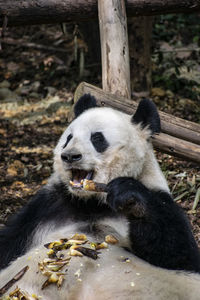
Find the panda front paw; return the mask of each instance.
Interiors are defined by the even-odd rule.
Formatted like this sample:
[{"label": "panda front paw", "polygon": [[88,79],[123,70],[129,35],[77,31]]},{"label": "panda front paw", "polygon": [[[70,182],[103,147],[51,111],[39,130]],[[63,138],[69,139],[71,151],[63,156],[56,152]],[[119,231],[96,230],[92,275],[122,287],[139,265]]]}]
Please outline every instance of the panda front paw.
[{"label": "panda front paw", "polygon": [[130,177],[120,177],[115,179],[108,183],[108,189],[107,202],[114,211],[122,212],[128,215],[133,215],[137,217],[139,217],[144,216],[146,209],[146,198],[147,200],[149,196],[148,194],[149,192],[147,188],[141,183],[137,180],[134,179]]}]

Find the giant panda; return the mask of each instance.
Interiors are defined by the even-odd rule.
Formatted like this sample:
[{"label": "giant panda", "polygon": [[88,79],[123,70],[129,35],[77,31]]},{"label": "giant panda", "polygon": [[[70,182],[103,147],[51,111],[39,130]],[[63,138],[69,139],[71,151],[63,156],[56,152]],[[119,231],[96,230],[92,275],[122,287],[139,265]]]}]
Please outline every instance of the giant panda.
[{"label": "giant panda", "polygon": [[[193,300],[200,299],[200,258],[198,248],[185,215],[173,200],[166,181],[155,157],[150,138],[155,134],[160,132],[160,119],[155,105],[149,99],[143,99],[139,104],[135,114],[131,116],[107,107],[97,107],[96,100],[93,96],[86,94],[79,99],[74,108],[74,119],[62,135],[54,151],[54,171],[48,182],[18,214],[12,217],[0,232],[0,289],[8,283],[15,274],[27,265],[30,269],[6,292],[6,296],[17,286],[28,294],[30,299],[59,299],[63,300],[82,299],[92,300],[97,299],[132,299],[137,300],[188,299]],[[87,239],[98,243],[102,242],[107,234],[116,237],[117,243],[99,251],[98,259],[94,260],[87,256],[71,258],[62,286],[58,289],[56,285],[52,284],[43,289],[44,276],[38,269],[38,263],[46,259],[47,249],[43,246],[54,241],[71,237],[76,233],[85,234]],[[74,188],[70,183],[78,183],[85,178],[106,184],[107,188],[106,192],[94,192]]]}]

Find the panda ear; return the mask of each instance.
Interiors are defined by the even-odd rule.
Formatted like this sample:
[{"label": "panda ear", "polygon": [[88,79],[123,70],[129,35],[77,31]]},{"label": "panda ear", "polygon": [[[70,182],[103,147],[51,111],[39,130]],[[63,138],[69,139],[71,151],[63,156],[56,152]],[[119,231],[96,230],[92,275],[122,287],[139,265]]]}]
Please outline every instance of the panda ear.
[{"label": "panda ear", "polygon": [[160,133],[161,130],[160,119],[157,109],[154,103],[148,99],[143,99],[139,104],[136,111],[131,120],[132,122],[136,124],[140,123],[143,129],[144,128],[147,126],[151,130],[152,134],[159,133]]},{"label": "panda ear", "polygon": [[79,98],[79,99],[76,103],[74,107],[74,111],[75,117],[77,117],[81,114],[86,110],[94,107],[97,107],[96,101],[95,97],[94,97],[89,94],[86,94]]}]

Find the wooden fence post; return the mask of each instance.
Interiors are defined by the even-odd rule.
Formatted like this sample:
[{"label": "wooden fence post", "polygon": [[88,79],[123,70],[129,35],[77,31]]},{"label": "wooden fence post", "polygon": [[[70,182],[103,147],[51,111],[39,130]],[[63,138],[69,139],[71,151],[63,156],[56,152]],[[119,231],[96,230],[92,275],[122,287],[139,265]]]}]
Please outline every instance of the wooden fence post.
[{"label": "wooden fence post", "polygon": [[102,82],[103,90],[111,92],[113,94],[121,95],[130,99],[131,95],[130,84],[130,76],[129,53],[128,43],[127,24],[125,2],[122,0],[98,0],[99,27],[100,27],[101,50],[102,70]]}]

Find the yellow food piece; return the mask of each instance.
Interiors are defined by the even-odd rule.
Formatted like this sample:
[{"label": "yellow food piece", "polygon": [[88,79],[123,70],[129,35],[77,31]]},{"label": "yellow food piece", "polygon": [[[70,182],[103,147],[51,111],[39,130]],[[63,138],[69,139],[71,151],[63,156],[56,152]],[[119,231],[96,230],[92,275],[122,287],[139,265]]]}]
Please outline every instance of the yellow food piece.
[{"label": "yellow food piece", "polygon": [[48,256],[51,256],[55,254],[55,251],[52,249],[50,249],[47,253]]},{"label": "yellow food piece", "polygon": [[84,234],[79,234],[77,233],[70,239],[75,240],[80,240],[84,241],[87,240],[87,236]]},{"label": "yellow food piece", "polygon": [[70,247],[69,255],[74,256],[78,256],[82,257],[84,255],[82,253],[74,249],[71,249]]},{"label": "yellow food piece", "polygon": [[64,275],[60,275],[57,282],[57,287],[60,288],[62,284],[64,279]]},{"label": "yellow food piece", "polygon": [[63,244],[59,241],[54,241],[56,242],[52,242],[48,244],[48,248],[51,249],[57,246],[59,246]]},{"label": "yellow food piece", "polygon": [[108,248],[108,244],[105,242],[103,242],[99,244],[96,244],[96,250]]},{"label": "yellow food piece", "polygon": [[111,244],[115,244],[119,242],[113,235],[107,235],[105,238],[105,242]]},{"label": "yellow food piece", "polygon": [[50,283],[54,283],[58,282],[59,277],[58,276],[56,273],[52,273],[48,280]]}]

